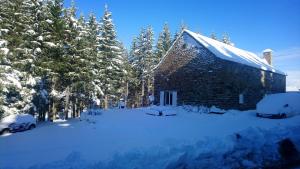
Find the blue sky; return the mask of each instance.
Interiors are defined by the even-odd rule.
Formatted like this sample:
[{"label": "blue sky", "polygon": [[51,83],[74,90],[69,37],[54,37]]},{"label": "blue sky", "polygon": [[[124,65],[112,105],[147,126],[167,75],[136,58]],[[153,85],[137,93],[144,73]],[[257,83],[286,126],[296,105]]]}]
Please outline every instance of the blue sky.
[{"label": "blue sky", "polygon": [[[274,50],[274,65],[289,74],[288,79],[288,85],[295,85],[292,87],[300,88],[300,0],[228,0],[226,1],[218,0],[127,0],[74,0],[78,9],[78,13],[82,13],[86,15],[91,12],[95,13],[98,18],[102,16],[105,4],[108,4],[109,10],[113,13],[113,18],[117,31],[118,38],[124,43],[126,47],[130,47],[131,39],[138,34],[141,28],[150,25],[152,26],[156,35],[156,39],[166,21],[169,25],[172,33],[179,29],[180,24],[184,22],[190,30],[209,36],[214,31],[220,38],[225,31],[229,35],[232,41],[237,47],[251,51],[258,54],[266,48],[270,48]],[[65,0],[65,6],[69,6],[71,0]]]}]

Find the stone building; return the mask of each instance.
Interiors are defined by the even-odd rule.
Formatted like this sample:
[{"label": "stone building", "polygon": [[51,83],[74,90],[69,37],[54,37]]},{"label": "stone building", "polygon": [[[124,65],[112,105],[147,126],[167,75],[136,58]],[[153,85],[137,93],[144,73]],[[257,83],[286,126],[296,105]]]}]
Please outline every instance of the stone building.
[{"label": "stone building", "polygon": [[183,30],[180,35],[155,69],[154,78],[154,88],[155,104],[176,106],[185,104],[192,105],[216,106],[223,109],[251,109],[255,108],[257,102],[266,94],[286,92],[286,74],[275,68],[271,65],[272,59],[272,50],[264,50],[263,59],[252,53],[187,30]]}]

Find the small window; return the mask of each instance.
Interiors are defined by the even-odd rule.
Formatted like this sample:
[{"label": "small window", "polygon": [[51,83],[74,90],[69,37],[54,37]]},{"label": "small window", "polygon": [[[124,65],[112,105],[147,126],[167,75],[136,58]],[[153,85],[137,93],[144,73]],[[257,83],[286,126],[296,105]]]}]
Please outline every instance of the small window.
[{"label": "small window", "polygon": [[240,94],[239,97],[239,104],[244,104],[244,94]]}]

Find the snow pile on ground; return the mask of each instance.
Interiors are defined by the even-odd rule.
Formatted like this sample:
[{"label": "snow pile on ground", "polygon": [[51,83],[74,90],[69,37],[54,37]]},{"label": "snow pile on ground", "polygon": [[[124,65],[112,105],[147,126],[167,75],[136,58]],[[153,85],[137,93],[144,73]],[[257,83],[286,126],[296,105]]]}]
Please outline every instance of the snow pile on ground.
[{"label": "snow pile on ground", "polygon": [[102,114],[102,110],[100,109],[96,109],[92,108],[94,109],[87,109],[82,112],[81,112],[80,116],[80,120],[81,120],[91,123],[96,123],[97,121],[97,116],[100,116]]},{"label": "snow pile on ground", "polygon": [[257,105],[257,111],[258,113],[269,114],[282,114],[284,113],[288,115],[289,114],[293,115],[298,114],[300,114],[300,92],[290,92],[286,93],[281,93],[268,95],[263,98]]},{"label": "snow pile on ground", "polygon": [[221,114],[226,112],[226,110],[215,107],[217,106],[213,106],[210,108],[210,112],[215,113],[221,113]]},{"label": "snow pile on ground", "polygon": [[[86,115],[93,117],[93,124],[87,120],[74,119],[66,121],[58,121],[54,123],[47,123],[41,124],[35,129],[30,131],[17,133],[7,136],[0,136],[0,168],[11,169],[80,169],[123,168],[127,169],[140,168],[158,169],[163,168],[171,169],[178,168],[254,168],[250,166],[263,166],[267,162],[280,159],[277,142],[285,138],[290,138],[299,150],[300,140],[299,136],[300,130],[300,116],[277,120],[257,118],[254,111],[247,111],[243,112],[231,110],[221,115],[202,113],[195,113],[187,110],[183,107],[149,107],[151,108],[102,110],[100,115]],[[156,112],[157,109],[162,109],[166,113],[176,113],[176,116],[154,116],[146,114]]]},{"label": "snow pile on ground", "polygon": [[159,146],[143,150],[132,150],[128,152],[119,154],[115,154],[112,160],[106,163],[100,161],[91,163],[86,160],[80,152],[71,152],[65,159],[46,164],[32,166],[30,169],[92,169],[130,169],[134,168],[157,169],[200,168],[226,169],[239,168],[253,168],[272,167],[280,165],[281,156],[278,150],[280,141],[286,138],[292,139],[293,143],[299,146],[300,144],[300,137],[298,134],[300,131],[300,126],[287,129],[279,128],[275,128],[271,130],[262,130],[258,128],[250,128],[234,134],[227,137],[223,140],[208,138],[191,145],[190,144],[178,146],[165,147]]}]

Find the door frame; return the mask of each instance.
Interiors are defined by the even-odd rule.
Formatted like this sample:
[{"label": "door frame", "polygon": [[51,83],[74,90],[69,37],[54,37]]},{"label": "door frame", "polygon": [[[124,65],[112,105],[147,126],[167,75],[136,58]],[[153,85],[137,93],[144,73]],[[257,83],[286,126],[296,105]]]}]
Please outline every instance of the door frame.
[{"label": "door frame", "polygon": [[177,91],[171,90],[164,90],[166,91],[161,91],[160,94],[160,105],[167,106],[177,106]]}]

